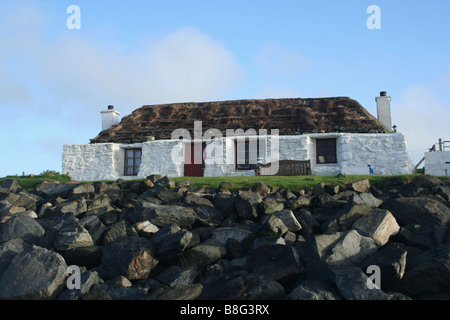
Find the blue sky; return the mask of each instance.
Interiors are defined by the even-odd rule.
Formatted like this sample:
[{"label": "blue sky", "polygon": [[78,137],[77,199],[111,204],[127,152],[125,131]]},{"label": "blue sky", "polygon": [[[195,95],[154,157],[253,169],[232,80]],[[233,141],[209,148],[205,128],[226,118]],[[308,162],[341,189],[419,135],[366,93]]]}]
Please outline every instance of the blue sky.
[{"label": "blue sky", "polygon": [[[61,171],[61,157],[64,144],[87,143],[101,131],[100,111],[112,104],[124,116],[145,104],[259,98],[348,96],[358,101],[376,117],[375,97],[383,90],[391,96],[393,122],[406,136],[412,161],[417,164],[425,151],[440,138],[450,140],[449,120],[450,116],[450,0],[417,1],[385,0],[233,1],[204,0],[192,1],[76,1],[0,1],[0,144],[1,148],[0,176],[27,173],[38,174],[46,170]],[[381,11],[380,29],[367,29],[366,21],[372,16],[366,12],[369,5],[377,5]],[[69,29],[65,21],[72,16],[66,10],[71,4],[80,7],[80,29]]]}]

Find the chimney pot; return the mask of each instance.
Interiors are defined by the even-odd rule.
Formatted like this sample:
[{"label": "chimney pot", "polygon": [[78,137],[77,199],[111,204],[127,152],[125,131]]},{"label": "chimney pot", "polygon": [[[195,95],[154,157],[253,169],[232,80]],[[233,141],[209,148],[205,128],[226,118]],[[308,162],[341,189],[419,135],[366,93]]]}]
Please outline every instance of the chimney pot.
[{"label": "chimney pot", "polygon": [[381,93],[380,91],[380,96],[386,96],[386,91],[382,91]]},{"label": "chimney pot", "polygon": [[114,110],[114,106],[112,105],[108,105],[108,110]]}]

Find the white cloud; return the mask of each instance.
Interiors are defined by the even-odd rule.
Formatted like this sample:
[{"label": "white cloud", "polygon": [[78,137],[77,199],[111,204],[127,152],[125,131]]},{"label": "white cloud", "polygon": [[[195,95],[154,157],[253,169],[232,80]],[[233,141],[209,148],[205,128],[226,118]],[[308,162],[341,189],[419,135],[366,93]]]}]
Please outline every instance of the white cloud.
[{"label": "white cloud", "polygon": [[[185,27],[156,39],[150,33],[148,43],[136,43],[134,51],[125,51],[119,44],[104,43],[101,36],[90,32],[65,29],[65,17],[52,12],[52,6],[45,6],[45,10],[33,4],[24,5],[20,2],[9,3],[6,11],[0,12],[0,42],[2,46],[0,53],[0,109],[3,115],[3,121],[9,123],[11,127],[21,127],[14,140],[23,143],[23,151],[29,141],[41,141],[40,148],[35,148],[27,154],[15,154],[16,160],[2,166],[0,177],[15,171],[17,167],[37,167],[39,160],[43,171],[47,169],[59,170],[62,145],[58,148],[54,144],[71,143],[85,143],[96,136],[101,129],[100,111],[112,103],[124,116],[144,104],[167,103],[185,101],[219,100],[235,88],[243,74],[232,53],[221,43],[195,27]],[[7,130],[4,126],[0,131],[0,135],[7,136]],[[48,137],[63,137],[58,139]],[[41,160],[44,153],[46,158]]]},{"label": "white cloud", "polygon": [[410,154],[414,164],[418,163],[426,151],[441,138],[445,140],[450,140],[450,133],[448,123],[448,119],[450,119],[450,110],[427,85],[416,85],[408,88],[401,93],[398,102],[392,101],[392,108],[393,124],[398,125],[398,131],[404,133],[409,147]]},{"label": "white cloud", "polygon": [[[124,112],[129,112],[143,104],[149,104],[166,102],[218,99],[236,86],[242,76],[242,72],[233,55],[225,46],[195,27],[186,27],[164,36],[151,43],[136,45],[142,50],[133,52],[127,52],[111,50],[111,46],[103,46],[101,40],[92,35],[88,38],[77,31],[68,30],[55,39],[46,37],[44,31],[47,21],[44,14],[36,7],[29,6],[19,10],[3,23],[2,29],[10,32],[0,34],[0,41],[8,45],[7,53],[2,54],[1,68],[7,70],[8,76],[0,77],[0,84],[6,84],[3,90],[8,90],[7,100],[22,100],[30,95],[30,82],[35,88],[39,99],[46,95],[51,97],[51,102],[41,106],[48,111],[75,103],[86,111],[104,104],[113,104],[125,106]],[[8,78],[18,72],[24,73],[20,81],[7,82]],[[18,69],[10,66],[15,63],[22,66]],[[0,105],[3,100],[0,96]]]}]

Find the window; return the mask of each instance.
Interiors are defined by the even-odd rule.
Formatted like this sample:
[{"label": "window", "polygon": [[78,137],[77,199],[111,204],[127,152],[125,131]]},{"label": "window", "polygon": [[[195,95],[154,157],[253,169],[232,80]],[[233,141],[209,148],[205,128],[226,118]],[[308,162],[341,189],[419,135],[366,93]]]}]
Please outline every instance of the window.
[{"label": "window", "polygon": [[236,140],[236,169],[241,170],[253,170],[258,169],[258,162],[260,162],[264,159],[265,143],[265,139],[255,139],[250,142],[247,138],[244,140]]},{"label": "window", "polygon": [[138,148],[134,148],[136,149],[125,149],[125,166],[124,175],[127,176],[133,176],[137,175],[139,171],[139,167],[141,163],[141,159],[142,149]]},{"label": "window", "polygon": [[336,139],[332,138],[330,139],[317,139],[316,142],[316,158],[317,164],[337,163],[336,148]]}]

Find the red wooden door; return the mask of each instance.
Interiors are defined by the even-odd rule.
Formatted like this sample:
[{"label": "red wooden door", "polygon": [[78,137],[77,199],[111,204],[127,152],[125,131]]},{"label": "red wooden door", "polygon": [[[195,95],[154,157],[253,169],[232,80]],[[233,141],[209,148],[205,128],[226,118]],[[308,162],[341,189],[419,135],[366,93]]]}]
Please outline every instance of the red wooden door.
[{"label": "red wooden door", "polygon": [[186,146],[185,159],[185,176],[198,177],[202,177],[204,174],[204,170],[205,164],[203,155],[206,147],[206,143],[200,143],[194,142]]}]

